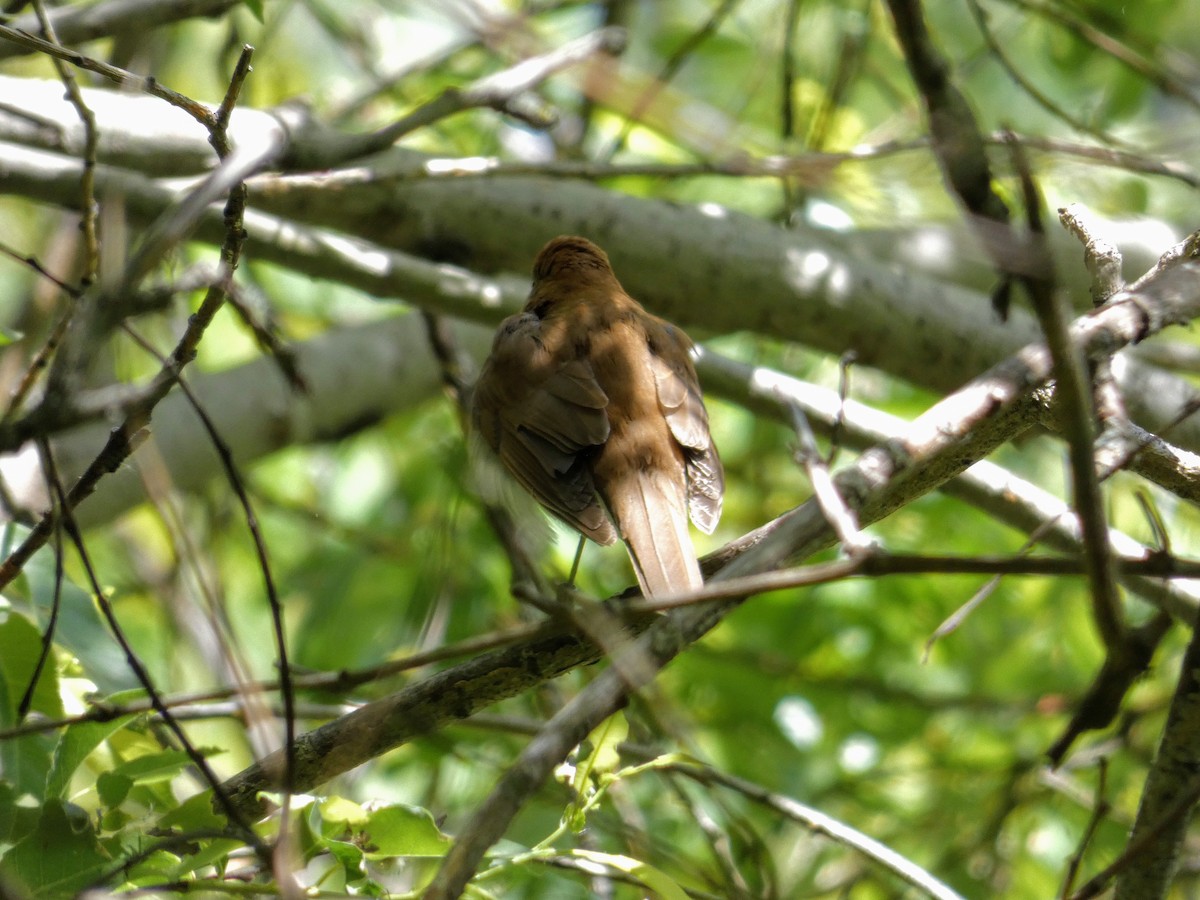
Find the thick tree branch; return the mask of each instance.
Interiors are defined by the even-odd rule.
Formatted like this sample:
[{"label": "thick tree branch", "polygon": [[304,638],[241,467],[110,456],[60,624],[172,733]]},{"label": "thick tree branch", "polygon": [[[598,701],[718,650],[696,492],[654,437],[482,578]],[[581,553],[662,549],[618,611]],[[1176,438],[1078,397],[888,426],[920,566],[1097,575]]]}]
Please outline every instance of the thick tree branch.
[{"label": "thick tree branch", "polygon": [[1137,846],[1137,854],[1131,854],[1117,880],[1115,896],[1118,900],[1165,897],[1178,867],[1183,843],[1199,793],[1195,775],[1200,768],[1200,629],[1193,628],[1192,637],[1180,663],[1180,674],[1161,742],[1146,782],[1129,845],[1131,850]]},{"label": "thick tree branch", "polygon": [[[1051,375],[1052,362],[1045,348],[1034,344],[930,409],[894,440],[870,450],[836,478],[839,490],[864,523],[877,520],[964,470],[973,459],[982,457],[1014,435],[1013,422],[1030,421],[1033,391]],[[1163,327],[1200,315],[1200,263],[1184,262],[1162,271],[1137,294],[1122,294],[1109,306],[1076,322],[1072,336],[1089,355],[1104,356]],[[410,736],[437,723],[428,706],[431,689],[421,684],[363,709],[354,724],[341,719],[297,741],[300,771],[345,771],[387,748],[386,741],[354,734],[361,722],[371,721],[371,731],[386,734]],[[830,544],[836,538],[812,500],[713,556],[718,578],[769,571]],[[548,760],[616,708],[627,694],[630,669],[610,670],[567,707],[546,738],[535,743],[514,772],[514,786],[528,787]],[[637,643],[635,672],[646,678],[716,624],[738,601],[725,601],[681,608],[655,621]],[[241,773],[231,783],[242,803],[254,802],[255,792],[273,785],[273,763],[268,760]],[[465,716],[499,698],[491,687],[475,701],[472,690],[454,691],[454,702],[439,710],[439,717]],[[479,677],[470,663],[435,676],[441,686],[455,686]],[[503,823],[515,807],[499,800],[479,812],[477,822]],[[513,649],[517,659],[536,660],[538,651]],[[527,687],[525,676],[502,679],[520,691]],[[298,772],[297,790],[312,788]],[[576,647],[569,652],[576,659],[590,658]],[[476,848],[489,846],[486,834]]]},{"label": "thick tree branch", "polygon": [[[50,21],[61,42],[73,45],[101,38],[133,33],[143,35],[150,29],[188,19],[219,16],[238,4],[243,0],[114,0],[108,2],[79,6],[63,6],[50,11]],[[15,19],[8,24],[15,30],[37,35],[41,30],[36,16],[29,14]],[[37,52],[34,48],[8,42],[0,42],[0,60]]]},{"label": "thick tree branch", "polygon": [[[604,242],[628,290],[657,312],[699,333],[758,329],[838,355],[852,347],[861,361],[937,391],[951,390],[1038,336],[1032,318],[1016,309],[1004,328],[994,321],[983,295],[849,254],[817,232],[783,231],[740,214],[708,215],[698,209],[628,197],[585,184],[533,177],[398,182],[364,169],[336,176],[271,183],[287,191],[285,196],[272,189],[271,205],[285,216],[345,229],[347,234],[308,230],[284,218],[247,216],[253,254],[316,276],[340,280],[383,297],[398,297],[429,306],[430,310],[494,322],[499,310],[476,295],[448,294],[468,301],[447,306],[447,294],[430,293],[425,274],[412,281],[403,255],[347,233],[371,234],[419,256],[448,257],[477,271],[524,271],[543,240],[565,229],[586,231]],[[68,206],[73,203],[78,164],[59,156],[0,145],[0,190]],[[1183,380],[1130,359],[1117,372],[1133,418],[1151,432],[1173,420],[1195,394]],[[134,217],[150,218],[179,198],[178,191],[133,174],[99,166],[97,185],[122,192]],[[380,167],[411,171],[424,158],[397,149],[377,159]],[[1189,420],[1173,431],[1174,440],[1185,449],[1200,449],[1200,422]],[[197,238],[212,241],[220,227],[211,215],[198,225]]]},{"label": "thick tree branch", "polygon": [[[681,608],[658,620],[625,653],[640,662],[633,670],[615,666],[605,672],[555,715],[530,743],[465,826],[424,897],[429,900],[458,897],[489,847],[503,834],[517,810],[572,748],[674,657],[718,623],[739,602],[734,600]],[[874,521],[965,468],[964,458],[986,450],[1036,385],[1051,377],[1053,364],[1045,346],[1029,347],[929,410],[894,444],[869,451],[836,479],[843,496],[864,522]],[[1140,340],[1167,322],[1184,322],[1200,314],[1200,263],[1186,262],[1162,271],[1145,296],[1120,295],[1110,309],[1130,306],[1113,317],[1111,331],[1084,320],[1073,331],[1073,337],[1083,351],[1105,356],[1118,349],[1108,339],[1123,334],[1118,343]],[[832,529],[821,517],[818,504],[812,500],[760,531],[761,538],[713,577],[717,580],[774,569],[790,558],[806,556],[836,539]]]}]

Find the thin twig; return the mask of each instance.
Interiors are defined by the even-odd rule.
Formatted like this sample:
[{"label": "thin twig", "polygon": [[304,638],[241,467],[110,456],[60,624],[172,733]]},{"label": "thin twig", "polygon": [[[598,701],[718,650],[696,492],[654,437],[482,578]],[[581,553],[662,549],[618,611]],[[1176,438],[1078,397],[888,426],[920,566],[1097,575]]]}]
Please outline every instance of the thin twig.
[{"label": "thin twig", "polygon": [[[217,17],[244,0],[229,0],[124,0],[124,2],[80,5],[59,5],[49,11],[50,20],[61,41],[70,44],[79,44],[103,38],[147,34],[153,28],[192,18]],[[32,34],[38,26],[37,17],[27,16],[8,22],[14,28]],[[4,47],[0,59],[20,55],[15,47]],[[12,7],[23,4],[8,2],[4,12],[11,13]]]},{"label": "thin twig", "polygon": [[795,84],[797,77],[797,64],[795,48],[799,15],[803,0],[788,0],[788,4],[783,27],[783,44],[781,52],[780,93],[781,108],[780,121],[781,136],[786,141],[794,137],[797,132],[795,106]]},{"label": "thin twig", "polygon": [[361,149],[362,154],[389,147],[402,137],[458,112],[478,108],[491,108],[522,119],[537,127],[546,127],[554,122],[540,105],[530,105],[527,95],[545,80],[563,69],[580,63],[600,53],[617,54],[625,47],[625,31],[619,28],[603,28],[572,41],[545,54],[524,60],[506,70],[482,78],[464,88],[451,88],[402,118],[369,136]]},{"label": "thin twig", "polygon": [[1124,144],[1115,138],[1072,114],[1042,91],[1010,60],[1001,43],[992,30],[987,15],[978,0],[968,0],[968,6],[987,45],[991,55],[1013,82],[1040,106],[1052,115],[1079,131],[1092,136],[1106,145]]},{"label": "thin twig", "polygon": [[[111,431],[108,441],[67,494],[68,505],[63,513],[72,510],[92,493],[103,476],[118,469],[148,434],[147,429],[153,409],[171,389],[179,373],[195,356],[198,345],[216,314],[224,304],[225,292],[221,286],[223,280],[210,287],[195,314],[190,317],[184,332],[165,365],[148,384],[139,402],[129,409],[123,421]],[[239,261],[245,236],[243,224],[246,197],[244,186],[239,185],[231,193],[224,211],[225,235],[220,254],[224,279],[231,276]],[[0,565],[0,589],[9,584],[19,573],[32,554],[44,544],[52,532],[52,516],[46,515],[34,526],[24,540]],[[4,26],[0,26],[0,36],[4,36]]]},{"label": "thin twig", "polygon": [[1073,501],[1080,520],[1091,588],[1093,612],[1099,632],[1109,653],[1120,655],[1125,636],[1125,629],[1116,580],[1112,569],[1106,518],[1093,456],[1095,440],[1090,382],[1085,359],[1070,339],[1068,313],[1055,289],[1052,263],[1044,248],[1044,231],[1041,225],[1042,201],[1019,145],[1015,141],[1010,147],[1015,168],[1021,181],[1033,245],[1028,252],[1042,259],[1041,275],[1027,274],[1021,279],[1028,291],[1054,363],[1055,403],[1063,418],[1063,432],[1068,444]]},{"label": "thin twig", "polygon": [[1100,757],[1097,767],[1097,783],[1094,791],[1091,814],[1083,834],[1075,851],[1069,859],[1062,887],[1059,893],[1061,900],[1065,900],[1070,896],[1073,885],[1082,864],[1083,858],[1097,830],[1109,813],[1111,807],[1106,797],[1107,787],[1108,763],[1106,758]]},{"label": "thin twig", "polygon": [[[61,529],[56,521],[54,529],[54,579],[49,618],[41,638],[39,653],[28,683],[17,708],[16,723],[22,724],[31,707],[37,686],[52,651],[61,607],[64,565]],[[53,462],[49,442],[44,438],[38,441],[38,446],[42,469],[47,485],[47,494],[51,501],[50,515],[55,515],[58,503],[58,496],[54,482]]]},{"label": "thin twig", "polygon": [[1059,219],[1064,228],[1083,244],[1085,266],[1091,277],[1091,294],[1094,307],[1106,302],[1123,287],[1122,268],[1122,255],[1117,245],[1103,237],[1100,231],[1100,224],[1082,204],[1074,203],[1058,210]]},{"label": "thin twig", "polygon": [[[297,690],[312,690],[330,693],[347,693],[355,687],[384,680],[395,675],[437,663],[528,641],[546,629],[545,623],[532,623],[494,632],[415,654],[365,669],[292,675],[293,687]],[[93,701],[93,707],[87,712],[59,719],[40,719],[0,730],[0,742],[33,734],[42,734],[87,722],[108,722],[120,717],[153,711],[154,707],[147,701],[112,704],[105,701]],[[171,709],[258,692],[279,691],[280,685],[278,678],[243,683],[235,687],[226,687],[163,698],[163,703]]]},{"label": "thin twig", "polygon": [[1165,93],[1179,98],[1200,111],[1200,97],[1189,85],[1192,80],[1190,76],[1169,71],[1163,63],[1165,55],[1161,46],[1156,46],[1152,54],[1146,55],[1137,52],[1130,48],[1127,43],[1102,31],[1085,18],[1071,13],[1069,8],[1056,3],[1048,3],[1043,0],[1015,0],[1016,5],[1056,22],[1074,39],[1082,39],[1119,62],[1130,70],[1156,86]]},{"label": "thin twig", "polygon": [[243,45],[223,101],[206,123],[209,130],[209,140],[221,163],[193,189],[162,213],[145,231],[125,267],[118,293],[127,293],[135,289],[143,277],[173,248],[188,235],[213,202],[222,196],[245,193],[244,181],[277,160],[287,146],[288,136],[282,127],[271,130],[257,143],[235,148],[230,145],[227,129],[232,109],[251,70],[253,46]]},{"label": "thin twig", "polygon": [[131,645],[97,576],[80,530],[74,518],[72,507],[55,467],[52,453],[47,452],[44,459],[47,475],[53,486],[61,516],[62,527],[74,545],[84,569],[96,604],[110,631],[122,650],[127,665],[145,691],[152,706],[211,788],[219,806],[233,826],[237,828],[241,836],[266,863],[270,857],[269,850],[253,830],[248,820],[235,805],[203,755],[188,738],[186,733],[164,704],[147,670]]},{"label": "thin twig", "polygon": [[274,360],[282,376],[293,389],[302,394],[308,394],[311,389],[304,375],[299,369],[295,352],[280,333],[276,322],[270,313],[269,307],[264,306],[261,318],[250,305],[251,296],[244,284],[229,283],[227,302],[250,331],[261,350]]},{"label": "thin twig", "polygon": [[600,160],[608,162],[623,148],[635,124],[652,104],[659,93],[674,77],[693,53],[719,29],[721,24],[742,0],[719,0],[716,7],[700,27],[691,31],[688,35],[666,60],[662,67],[636,99],[625,115],[622,127],[607,149],[597,155]]},{"label": "thin twig", "polygon": [[968,222],[979,238],[1001,277],[1001,283],[993,297],[993,305],[1002,318],[1007,315],[1011,282],[1020,269],[1008,231],[1009,210],[995,188],[984,136],[966,98],[954,81],[950,66],[934,43],[927,26],[922,0],[886,0],[894,23],[894,33],[903,51],[905,62],[924,105],[934,153],[947,185],[965,209]]},{"label": "thin twig", "polygon": [[961,896],[945,883],[898,852],[854,828],[818,810],[746,780],[729,775],[714,768],[688,762],[666,764],[663,769],[677,772],[702,784],[716,784],[732,790],[837,843],[865,857],[927,896],[941,900],[962,900]]},{"label": "thin twig", "polygon": [[[98,130],[95,115],[86,103],[73,73],[63,60],[53,56],[52,61],[65,88],[67,99],[75,109],[82,123],[85,137],[82,159],[83,163],[80,185],[81,228],[84,246],[84,269],[80,282],[85,289],[98,278],[100,254],[96,225],[98,210],[95,195],[95,170],[97,162]],[[52,22],[45,9],[42,0],[33,0],[34,12],[48,41],[61,46]]]},{"label": "thin twig", "polygon": [[[259,568],[262,576],[273,628],[279,672],[279,688],[284,709],[285,733],[285,790],[290,790],[294,765],[295,719],[295,697],[283,618],[283,611],[269,560],[266,542],[250,499],[228,443],[223,439],[208,413],[181,375],[177,381],[178,386],[202,424],[210,442],[216,451],[229,484],[242,509],[244,519],[251,536]],[[166,360],[155,348],[131,327],[126,326],[125,331],[145,350],[165,365]]]},{"label": "thin twig", "polygon": [[1113,878],[1128,870],[1150,848],[1161,838],[1164,832],[1177,826],[1182,821],[1186,821],[1193,808],[1200,799],[1200,777],[1195,777],[1176,793],[1174,801],[1165,809],[1157,820],[1136,831],[1123,852],[1112,862],[1083,885],[1071,896],[1071,900],[1088,900],[1104,892]]},{"label": "thin twig", "polygon": [[823,512],[838,536],[844,551],[852,557],[870,552],[873,542],[863,536],[859,530],[856,518],[838,492],[828,467],[818,449],[815,436],[804,412],[797,404],[788,402],[786,395],[780,394],[780,402],[790,409],[793,427],[798,443],[795,453],[796,460],[804,469]]},{"label": "thin twig", "polygon": [[25,32],[0,23],[0,39],[8,40],[33,52],[40,53],[102,76],[120,87],[146,93],[159,98],[182,110],[209,129],[215,127],[214,112],[207,106],[162,85],[152,76],[140,76]]}]

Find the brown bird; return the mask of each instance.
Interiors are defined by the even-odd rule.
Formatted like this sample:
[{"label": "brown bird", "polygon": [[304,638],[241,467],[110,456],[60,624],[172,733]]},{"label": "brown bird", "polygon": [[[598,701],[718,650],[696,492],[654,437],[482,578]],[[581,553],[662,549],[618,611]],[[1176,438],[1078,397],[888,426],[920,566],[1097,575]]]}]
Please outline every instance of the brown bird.
[{"label": "brown bird", "polygon": [[643,594],[650,596],[695,589],[704,583],[688,531],[688,516],[703,531],[711,534],[720,516],[724,486],[723,470],[709,431],[707,414],[689,352],[692,343],[682,331],[648,312],[622,289],[603,250],[583,237],[559,236],[543,247],[534,264],[532,292],[523,310],[502,322],[473,393],[473,425],[512,475],[550,512],[599,544],[610,545],[619,534],[627,546]]}]

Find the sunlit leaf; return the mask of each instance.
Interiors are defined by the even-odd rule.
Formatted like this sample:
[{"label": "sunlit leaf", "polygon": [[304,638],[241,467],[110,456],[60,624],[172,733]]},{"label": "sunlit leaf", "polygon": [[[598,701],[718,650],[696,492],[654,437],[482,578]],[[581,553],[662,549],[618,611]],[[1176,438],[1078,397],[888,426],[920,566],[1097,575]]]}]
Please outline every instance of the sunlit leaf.
[{"label": "sunlit leaf", "polygon": [[383,858],[395,856],[424,856],[441,857],[449,849],[450,839],[439,830],[428,810],[399,804],[389,804],[371,810],[369,816],[362,829],[362,839],[364,848],[369,858]]},{"label": "sunlit leaf", "polygon": [[104,741],[134,718],[133,716],[122,716],[107,722],[84,722],[68,726],[63,732],[55,748],[52,768],[47,781],[47,796],[62,796],[78,766]]},{"label": "sunlit leaf", "polygon": [[604,853],[580,849],[570,851],[571,855],[625,872],[634,877],[664,900],[686,900],[689,895],[677,882],[658,869],[634,858],[622,855]]}]

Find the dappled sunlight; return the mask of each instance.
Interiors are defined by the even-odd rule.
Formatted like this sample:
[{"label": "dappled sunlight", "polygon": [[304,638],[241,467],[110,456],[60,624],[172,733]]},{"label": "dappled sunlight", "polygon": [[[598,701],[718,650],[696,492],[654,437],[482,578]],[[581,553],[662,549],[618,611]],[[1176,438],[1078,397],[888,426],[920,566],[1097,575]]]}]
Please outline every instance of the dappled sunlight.
[{"label": "dappled sunlight", "polygon": [[495,169],[501,166],[501,160],[496,157],[481,157],[449,158],[441,158],[428,160],[424,164],[425,171],[432,176],[461,175],[478,175]]},{"label": "dappled sunlight", "polygon": [[835,306],[841,306],[850,299],[847,292],[852,283],[852,276],[845,263],[840,257],[836,259],[826,250],[813,247],[788,247],[785,251],[785,268],[784,277],[797,293],[804,295],[821,293]]},{"label": "dappled sunlight", "polygon": [[781,699],[775,706],[774,719],[780,730],[792,745],[800,750],[809,750],[819,744],[824,735],[824,727],[819,713],[811,702],[799,695],[791,695]]}]

